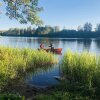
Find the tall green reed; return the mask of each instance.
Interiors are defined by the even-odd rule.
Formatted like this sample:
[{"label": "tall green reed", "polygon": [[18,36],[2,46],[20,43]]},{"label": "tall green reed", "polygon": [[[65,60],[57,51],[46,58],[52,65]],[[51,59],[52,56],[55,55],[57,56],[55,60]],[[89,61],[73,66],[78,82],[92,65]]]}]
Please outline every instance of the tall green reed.
[{"label": "tall green reed", "polygon": [[64,77],[65,77],[71,81],[74,82],[78,82],[83,84],[87,84],[90,88],[92,86],[93,82],[93,80],[94,76],[98,69],[100,69],[98,66],[99,64],[99,62],[96,56],[96,55],[88,53],[89,52],[78,53],[74,53],[70,51],[68,51],[64,56],[62,62],[62,67],[63,65],[62,69]]},{"label": "tall green reed", "polygon": [[9,79],[13,79],[17,77],[22,73],[23,73],[30,69],[37,70],[35,69],[40,68],[42,69],[49,65],[49,66],[53,64],[57,63],[57,59],[55,57],[52,53],[48,53],[45,51],[41,50],[41,51],[30,49],[22,49],[16,48],[4,47],[0,47],[0,84],[4,84],[5,81],[6,83]]}]

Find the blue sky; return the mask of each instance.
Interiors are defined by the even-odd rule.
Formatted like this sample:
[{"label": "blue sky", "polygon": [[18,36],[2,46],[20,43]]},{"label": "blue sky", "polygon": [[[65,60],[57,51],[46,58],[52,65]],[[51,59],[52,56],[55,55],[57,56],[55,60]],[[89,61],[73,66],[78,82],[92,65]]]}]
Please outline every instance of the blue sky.
[{"label": "blue sky", "polygon": [[[58,25],[59,26],[62,28],[65,26],[67,27],[65,28],[73,29],[71,28],[76,29],[78,25],[82,25],[86,22],[90,22],[94,25],[92,26],[95,27],[97,23],[100,23],[100,0],[39,0],[39,5],[43,7],[44,9],[44,11],[39,14],[42,19],[43,20],[45,25],[49,25],[54,26]],[[6,29],[16,27],[22,28],[20,27],[26,27],[30,25],[24,25],[20,24],[15,20],[11,20],[6,16],[4,14],[5,11],[3,6],[1,9],[0,7],[0,10],[3,10],[3,14],[1,15],[0,16],[0,29]],[[1,1],[3,0],[0,0]]]}]

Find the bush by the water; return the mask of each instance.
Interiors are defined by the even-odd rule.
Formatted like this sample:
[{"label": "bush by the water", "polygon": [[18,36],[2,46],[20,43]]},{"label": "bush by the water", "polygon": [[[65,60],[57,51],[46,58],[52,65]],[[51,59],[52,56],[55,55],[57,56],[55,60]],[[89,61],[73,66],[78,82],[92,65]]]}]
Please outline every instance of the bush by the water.
[{"label": "bush by the water", "polygon": [[0,100],[25,100],[25,97],[23,96],[18,95],[20,94],[12,94],[6,93],[4,94],[0,94]]},{"label": "bush by the water", "polygon": [[94,100],[89,98],[90,97],[85,97],[78,94],[78,95],[68,92],[60,91],[54,91],[56,92],[52,92],[51,94],[41,94],[35,97],[34,100]]},{"label": "bush by the water", "polygon": [[63,59],[62,60],[60,72],[62,79],[63,80],[59,82],[61,83],[55,86],[50,90],[48,95],[47,93],[41,94],[35,97],[36,99],[37,100],[100,100],[100,57],[90,53],[86,52],[80,53],[69,51],[68,50],[66,54],[65,52]]},{"label": "bush by the water", "polygon": [[96,55],[91,54],[87,52],[79,53],[74,53],[70,51],[69,51],[64,55],[62,63],[63,68],[62,66],[62,73],[63,77],[67,79],[67,81],[68,79],[70,83],[77,83],[81,84],[80,83],[84,85],[85,87],[86,85],[89,89],[93,89],[94,91],[94,95],[99,96],[100,96],[100,57],[96,57]]},{"label": "bush by the water", "polygon": [[30,49],[24,49],[12,48],[4,47],[0,47],[0,86],[4,85],[4,82],[6,85],[7,80],[16,78],[20,73],[24,73],[25,72],[29,69],[45,68],[47,65],[51,65],[57,62],[57,58],[56,60],[54,56],[52,53],[48,53],[44,51],[41,50],[41,51]]}]

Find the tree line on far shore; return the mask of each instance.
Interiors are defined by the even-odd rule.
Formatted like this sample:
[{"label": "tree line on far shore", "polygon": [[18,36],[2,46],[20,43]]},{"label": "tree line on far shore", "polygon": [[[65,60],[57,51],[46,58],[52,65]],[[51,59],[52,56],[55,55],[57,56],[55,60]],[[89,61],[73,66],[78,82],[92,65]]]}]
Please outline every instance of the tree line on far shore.
[{"label": "tree line on far shore", "polygon": [[88,23],[86,23],[82,26],[78,26],[77,30],[71,29],[71,30],[63,28],[65,29],[62,29],[61,31],[59,26],[52,27],[50,26],[40,26],[36,28],[32,28],[31,26],[23,29],[14,28],[10,28],[8,31],[2,32],[1,31],[1,36],[18,36],[33,37],[53,37],[57,38],[55,37],[64,38],[95,38],[100,37],[100,24],[97,24],[97,25],[94,31],[92,31],[93,29],[92,24],[87,22]]}]

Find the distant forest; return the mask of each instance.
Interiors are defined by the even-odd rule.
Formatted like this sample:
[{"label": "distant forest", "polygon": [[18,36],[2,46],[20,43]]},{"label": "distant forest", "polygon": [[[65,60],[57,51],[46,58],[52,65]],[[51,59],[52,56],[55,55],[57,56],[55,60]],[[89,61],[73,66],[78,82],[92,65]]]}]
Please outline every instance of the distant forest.
[{"label": "distant forest", "polygon": [[91,30],[93,30],[92,25],[93,24],[86,22],[88,23],[86,23],[82,26],[78,26],[77,30],[73,30],[65,29],[65,28],[61,30],[60,31],[60,27],[58,26],[53,27],[49,26],[40,27],[36,28],[28,27],[26,29],[22,29],[14,28],[12,30],[12,28],[7,31],[3,32],[0,32],[0,35],[3,36],[15,36],[30,37],[43,37],[58,38],[99,38],[100,36],[100,24],[97,24],[97,25],[94,31]]}]

